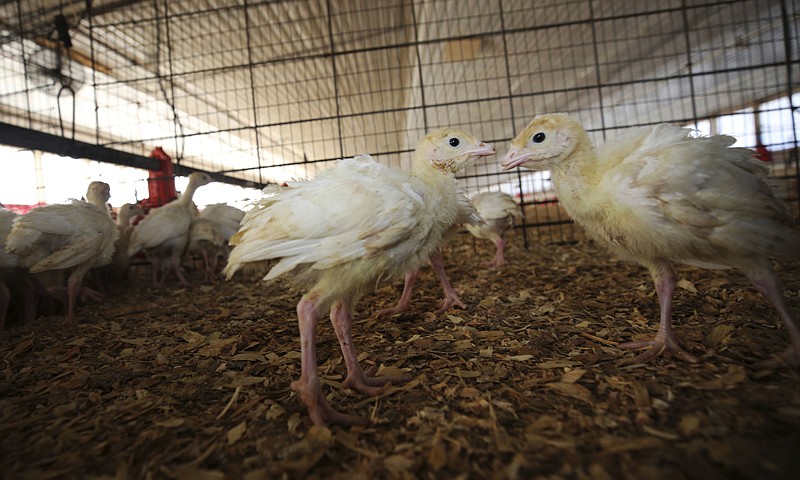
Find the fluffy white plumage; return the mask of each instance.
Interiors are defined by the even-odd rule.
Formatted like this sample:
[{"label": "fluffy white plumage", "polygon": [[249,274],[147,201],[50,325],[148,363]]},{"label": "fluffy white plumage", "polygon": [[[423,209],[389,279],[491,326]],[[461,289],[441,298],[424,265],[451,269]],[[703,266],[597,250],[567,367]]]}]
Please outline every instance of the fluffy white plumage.
[{"label": "fluffy white plumage", "polygon": [[165,205],[151,210],[145,218],[137,224],[132,233],[127,253],[130,257],[143,250],[152,263],[153,271],[153,283],[155,287],[159,285],[158,277],[161,270],[161,260],[168,260],[182,285],[190,285],[181,271],[180,260],[189,240],[189,231],[192,220],[196,215],[196,206],[191,202],[196,189],[213,181],[207,173],[196,172],[189,175],[189,182],[185,192],[177,199]]},{"label": "fluffy white plumage", "polygon": [[215,224],[226,242],[238,231],[241,222],[244,217],[245,212],[235,207],[222,203],[207,205],[199,214],[199,218],[207,219]]},{"label": "fluffy white plumage", "polygon": [[239,231],[231,240],[233,247],[225,272],[229,277],[246,264],[278,259],[265,278],[270,279],[289,273],[309,287],[297,307],[301,338],[302,374],[292,385],[306,405],[314,423],[363,423],[362,419],[340,414],[332,409],[325,400],[316,370],[315,335],[320,315],[329,310],[348,371],[344,384],[363,393],[373,395],[382,391],[379,387],[393,378],[369,378],[360,367],[352,344],[351,329],[352,311],[362,294],[382,280],[398,277],[426,262],[445,234],[463,215],[454,173],[478,156],[493,154],[494,149],[470,135],[453,129],[444,129],[427,135],[415,149],[411,174],[391,169],[364,156],[343,160],[311,181],[297,183],[275,195],[263,199],[244,217]]},{"label": "fluffy white plumage", "polygon": [[790,333],[791,345],[782,355],[782,361],[800,366],[800,324],[788,307],[769,258],[800,259],[800,240],[787,207],[776,198],[773,189],[764,179],[765,166],[756,161],[751,150],[731,147],[735,140],[729,136],[692,137],[690,130],[667,124],[633,129],[595,150],[582,126],[566,114],[537,116],[513,142],[503,164],[505,169],[523,165],[536,170],[552,170],[552,179],[560,201],[573,219],[585,228],[587,234],[622,258],[639,262],[651,271],[661,305],[661,322],[658,334],[653,342],[636,342],[626,345],[629,349],[652,345],[651,349],[636,358],[644,362],[667,350],[688,361],[698,361],[680,346],[671,327],[672,294],[675,286],[674,264],[687,264],[707,268],[735,267],[742,270],[758,290],[772,301]]},{"label": "fluffy white plumage", "polygon": [[[268,280],[301,267],[293,274],[302,281],[313,283],[322,282],[329,287],[319,300],[320,310],[327,310],[333,298],[351,297],[357,299],[363,291],[353,295],[353,284],[370,289],[376,282],[399,276],[425,262],[438,244],[447,229],[433,228],[440,224],[453,225],[463,215],[464,201],[457,201],[455,182],[442,186],[449,191],[444,194],[431,190],[426,184],[412,181],[408,174],[377,163],[367,154],[342,161],[337,166],[321,173],[314,181],[297,183],[279,195],[265,198],[246,214],[239,232],[231,241],[236,246],[231,253],[227,270],[231,276],[243,264],[271,259],[281,259],[264,278]],[[443,198],[441,208],[435,210],[426,198]]]},{"label": "fluffy white plumage", "polygon": [[505,264],[505,258],[504,254],[505,244],[504,233],[514,225],[515,220],[521,217],[520,209],[513,197],[506,193],[497,191],[486,191],[472,197],[471,201],[484,223],[465,225],[468,231],[477,238],[492,241],[496,248],[496,254],[487,265],[498,267]]},{"label": "fluffy white plumage", "polygon": [[107,210],[106,203],[110,197],[110,190],[108,185],[102,182],[91,182],[86,195],[88,202],[74,200],[68,204],[55,204],[37,208],[15,219],[10,233],[7,239],[6,252],[18,255],[20,265],[34,274],[49,271],[70,271],[67,283],[68,305],[67,324],[75,324],[75,304],[83,277],[89,269],[108,264],[111,260],[118,231]]}]

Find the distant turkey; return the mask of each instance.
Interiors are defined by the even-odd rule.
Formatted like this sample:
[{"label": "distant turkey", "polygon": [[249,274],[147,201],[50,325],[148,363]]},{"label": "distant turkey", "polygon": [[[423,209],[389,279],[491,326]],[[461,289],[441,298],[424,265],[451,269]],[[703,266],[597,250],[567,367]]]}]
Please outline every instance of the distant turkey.
[{"label": "distant turkey", "polygon": [[192,220],[197,216],[196,208],[192,201],[195,191],[200,187],[206,185],[212,181],[208,173],[196,172],[189,175],[189,182],[185,192],[177,199],[165,205],[151,210],[146,217],[137,224],[132,233],[127,255],[132,256],[140,251],[144,251],[152,265],[153,286],[159,286],[165,281],[166,275],[159,279],[162,261],[167,261],[177,276],[182,285],[190,285],[186,279],[181,269],[181,259],[189,241],[189,232]]},{"label": "distant turkey", "polygon": [[198,255],[203,259],[204,271],[204,277],[206,282],[214,281],[217,275],[217,268],[220,258],[225,258],[227,255],[227,243],[217,224],[207,218],[198,217],[192,220],[189,233],[189,243],[187,249],[187,256]]},{"label": "distant turkey", "polygon": [[504,238],[505,232],[513,226],[516,219],[521,217],[520,208],[513,197],[503,192],[495,191],[490,191],[477,194],[471,200],[473,206],[486,223],[482,224],[465,224],[468,231],[477,238],[492,241],[497,249],[495,255],[488,265],[490,266],[499,267],[505,264],[504,250],[506,242]]},{"label": "distant turkey", "polygon": [[[55,204],[36,208],[14,220],[12,229],[7,239],[6,252],[16,254],[20,265],[34,274],[49,272],[66,274],[68,307],[66,321],[70,326],[75,324],[76,301],[82,290],[89,294],[89,289],[82,288],[83,277],[92,268],[108,264],[111,260],[119,233],[109,214],[106,203],[110,197],[110,189],[107,183],[93,182],[89,185],[86,195],[87,202],[75,200],[67,204]],[[57,296],[63,286],[57,283],[47,285],[49,291]],[[90,292],[95,296],[100,296],[95,292]]]},{"label": "distant turkey", "polygon": [[207,219],[215,224],[226,242],[238,231],[241,220],[245,217],[245,212],[235,207],[221,203],[207,205],[199,214],[199,218]]},{"label": "distant turkey", "polygon": [[119,208],[117,214],[117,228],[119,232],[119,236],[115,245],[115,251],[110,264],[104,267],[113,279],[118,279],[127,278],[130,267],[130,258],[127,253],[133,229],[132,220],[144,212],[140,205],[127,203]]}]

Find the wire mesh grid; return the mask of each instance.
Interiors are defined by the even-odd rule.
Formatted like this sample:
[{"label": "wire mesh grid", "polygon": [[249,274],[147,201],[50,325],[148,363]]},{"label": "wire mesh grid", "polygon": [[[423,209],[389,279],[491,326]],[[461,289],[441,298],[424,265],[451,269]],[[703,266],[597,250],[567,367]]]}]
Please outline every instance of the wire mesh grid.
[{"label": "wire mesh grid", "polygon": [[[205,0],[187,3],[162,0],[123,0],[93,1],[19,0],[1,5],[0,118],[2,122],[90,142],[124,152],[146,155],[154,146],[163,146],[179,164],[263,184],[312,177],[341,158],[366,153],[399,168],[409,168],[413,146],[428,130],[455,125],[495,145],[501,158],[511,138],[537,113],[566,112],[578,116],[598,144],[631,126],[670,122],[739,136],[744,146],[764,148],[786,196],[799,217],[796,104],[793,94],[799,71],[797,1],[670,0],[658,2],[579,0],[386,0],[378,2],[367,0]],[[565,242],[583,238],[558,203],[546,173],[500,172],[497,158],[487,158],[465,171],[459,179],[471,194],[487,190],[503,190],[518,199],[525,219],[517,225],[522,242]],[[67,68],[44,83],[32,74],[41,51],[56,51]],[[72,49],[61,49],[53,18],[61,13],[70,25]],[[82,72],[81,87],[61,90],[73,70]]]}]

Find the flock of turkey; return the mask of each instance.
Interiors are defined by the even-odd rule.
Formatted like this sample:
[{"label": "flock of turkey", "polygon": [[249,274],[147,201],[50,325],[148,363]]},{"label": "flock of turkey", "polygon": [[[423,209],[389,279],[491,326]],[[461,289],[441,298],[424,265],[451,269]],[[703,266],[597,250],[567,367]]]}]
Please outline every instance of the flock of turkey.
[{"label": "flock of turkey", "polygon": [[[428,134],[417,144],[409,173],[390,168],[365,155],[342,161],[313,179],[270,190],[246,213],[221,203],[198,211],[191,199],[195,191],[212,180],[206,173],[192,173],[187,189],[176,201],[152,210],[133,227],[131,221],[142,213],[135,204],[121,206],[115,225],[106,206],[110,196],[108,184],[92,181],[82,201],[40,207],[21,217],[0,209],[0,327],[12,296],[20,297],[26,319],[39,315],[37,296],[59,299],[66,305],[66,323],[75,324],[78,300],[100,300],[103,294],[90,287],[104,284],[102,278],[124,276],[131,257],[143,252],[152,265],[152,285],[163,286],[172,271],[182,285],[190,286],[181,268],[187,255],[201,258],[205,281],[213,281],[221,271],[229,279],[240,269],[263,272],[265,281],[287,275],[305,292],[297,305],[301,351],[301,377],[292,384],[315,424],[364,424],[368,420],[337,412],[328,405],[317,370],[316,336],[319,320],[329,313],[347,369],[344,385],[367,395],[380,395],[386,384],[406,381],[401,375],[373,376],[361,368],[352,335],[353,312],[362,296],[382,282],[405,276],[406,285],[397,306],[378,313],[380,317],[407,310],[418,269],[429,262],[440,277],[444,293],[441,310],[464,305],[448,280],[439,248],[462,223],[477,237],[493,241],[497,251],[488,266],[504,265],[504,234],[519,214],[519,205],[508,195],[490,191],[468,198],[454,176],[478,157],[494,155],[494,147],[461,130],[446,128]],[[788,306],[771,259],[797,259],[800,255],[800,241],[789,211],[765,179],[765,169],[748,149],[730,147],[735,140],[725,136],[698,138],[678,126],[662,125],[634,129],[595,150],[582,126],[568,115],[556,114],[537,117],[513,141],[500,167],[550,170],[559,201],[590,238],[623,259],[637,262],[650,270],[661,308],[660,327],[654,340],[620,345],[630,349],[647,348],[635,361],[646,362],[666,351],[687,362],[699,361],[681,345],[672,328],[672,298],[676,283],[675,265],[686,264],[703,268],[739,268],[775,307],[789,334],[790,345],[779,357],[763,361],[763,366],[800,366],[800,323]]]}]

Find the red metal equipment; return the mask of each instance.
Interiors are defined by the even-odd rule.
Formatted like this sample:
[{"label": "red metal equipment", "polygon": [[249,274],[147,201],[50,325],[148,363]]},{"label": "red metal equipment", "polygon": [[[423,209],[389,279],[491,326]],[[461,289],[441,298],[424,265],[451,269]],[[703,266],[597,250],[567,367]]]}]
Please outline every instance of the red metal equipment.
[{"label": "red metal equipment", "polygon": [[151,209],[165,204],[177,198],[174,179],[173,166],[171,159],[163,150],[161,147],[155,147],[149,156],[158,160],[161,168],[157,171],[150,171],[148,181],[149,198],[139,201],[145,213]]}]

